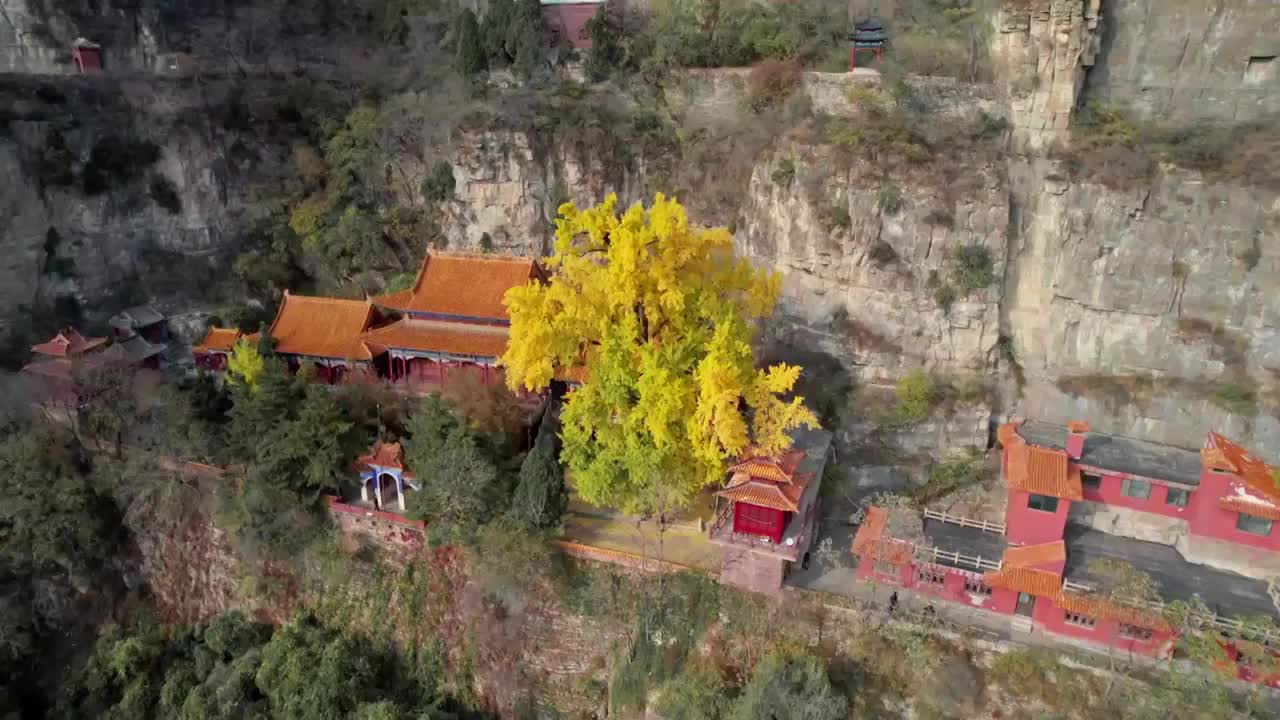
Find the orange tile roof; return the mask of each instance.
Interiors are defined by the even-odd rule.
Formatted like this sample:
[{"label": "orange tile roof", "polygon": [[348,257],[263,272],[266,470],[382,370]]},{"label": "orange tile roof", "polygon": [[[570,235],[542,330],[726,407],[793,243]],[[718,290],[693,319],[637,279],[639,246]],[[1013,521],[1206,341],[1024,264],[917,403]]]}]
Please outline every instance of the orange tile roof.
[{"label": "orange tile roof", "polygon": [[889,510],[881,507],[872,507],[867,509],[865,516],[852,542],[851,552],[867,560],[883,560],[896,564],[909,562],[914,554],[915,546],[908,542],[884,536],[889,520]]},{"label": "orange tile roof", "polygon": [[814,473],[801,473],[795,476],[791,482],[779,483],[755,477],[742,472],[734,475],[724,489],[718,491],[717,495],[736,502],[740,501],[784,511],[795,512],[799,511],[799,502],[810,481],[814,478]]},{"label": "orange tile roof", "polygon": [[790,482],[796,470],[805,457],[805,451],[796,449],[788,451],[780,456],[765,454],[759,447],[752,445],[745,451],[737,463],[729,468],[730,472],[747,474],[754,477],[777,482]]},{"label": "orange tile roof", "polygon": [[1218,503],[1219,507],[1225,510],[1280,521],[1280,507],[1262,501],[1239,496],[1228,496],[1219,498]]},{"label": "orange tile roof", "polygon": [[337,359],[370,360],[373,352],[362,342],[361,337],[375,316],[375,310],[369,301],[351,300],[295,295],[286,291],[277,314],[268,333],[277,342],[276,351],[280,353]]},{"label": "orange tile roof", "polygon": [[234,346],[244,335],[236,328],[228,328],[210,327],[202,341],[191,349],[196,353],[221,352],[230,352]]},{"label": "orange tile roof", "polygon": [[1226,470],[1233,473],[1238,472],[1238,469],[1231,460],[1230,461],[1220,448],[1204,447],[1201,451],[1202,468]]},{"label": "orange tile roof", "polygon": [[1108,600],[1104,598],[1063,591],[1054,596],[1054,603],[1066,611],[1098,618],[1108,618],[1162,632],[1171,632],[1173,628],[1162,616],[1155,612],[1126,606]]},{"label": "orange tile roof", "polygon": [[502,299],[508,290],[543,276],[536,259],[513,256],[431,252],[425,257],[412,289],[375,297],[373,302],[398,310],[464,317],[506,320],[509,316]]},{"label": "orange tile roof", "polygon": [[404,318],[388,325],[367,331],[362,338],[370,347],[391,348],[492,357],[499,357],[505,352],[509,334],[508,329],[504,327],[477,325],[431,320]]},{"label": "orange tile roof", "polygon": [[109,338],[103,337],[86,337],[73,328],[66,328],[48,341],[32,346],[31,350],[36,353],[58,357],[67,357],[82,354],[102,346],[108,342]]},{"label": "orange tile roof", "polygon": [[1060,574],[1046,570],[1017,567],[1002,567],[1001,570],[984,573],[984,582],[993,587],[1023,592],[1036,596],[1053,598],[1059,593],[1062,587],[1062,578]]},{"label": "orange tile roof", "polygon": [[21,368],[21,372],[37,375],[60,380],[72,380],[75,376],[77,366],[73,366],[71,360],[67,358],[42,358],[27,364]]},{"label": "orange tile roof", "polygon": [[1089,422],[1085,421],[1069,421],[1067,425],[1069,432],[1074,433],[1087,433],[1091,431],[1091,426]]},{"label": "orange tile roof", "polygon": [[[404,454],[402,445],[398,443],[389,443],[378,440],[369,454],[359,457],[356,462],[357,467],[364,468],[380,467],[404,470]],[[413,473],[407,471],[402,474],[407,477],[413,477]]]},{"label": "orange tile roof", "polygon": [[1023,442],[1022,437],[1017,433],[1017,428],[1021,425],[1021,421],[1002,424],[997,428],[997,438],[1000,444],[1005,447],[1009,447],[1011,444]]},{"label": "orange tile roof", "polygon": [[1073,500],[1083,500],[1079,468],[1070,466],[1065,450],[1045,448],[1028,444],[1017,432],[1017,423],[1008,423],[1000,427],[997,432],[998,439],[1005,448],[1008,454],[1006,478],[1010,485],[1023,491]]},{"label": "orange tile roof", "polygon": [[888,524],[888,510],[881,507],[870,507],[866,511],[862,522],[853,540],[851,549],[854,554],[861,554],[873,544],[881,539]]},{"label": "orange tile roof", "polygon": [[1229,470],[1238,477],[1251,489],[1274,501],[1280,502],[1280,491],[1275,478],[1275,469],[1243,448],[1215,432],[1210,432],[1206,440],[1205,447],[1202,451],[1202,461],[1207,469],[1216,467]]},{"label": "orange tile roof", "polygon": [[1066,558],[1065,542],[1061,539],[1053,542],[1017,547],[1009,547],[1004,551],[1002,568],[1023,568],[1032,569],[1039,565],[1064,562]]},{"label": "orange tile roof", "polygon": [[794,512],[798,511],[798,505],[783,494],[778,485],[749,482],[748,483],[719,491],[718,495],[734,502],[742,502],[783,511]]}]

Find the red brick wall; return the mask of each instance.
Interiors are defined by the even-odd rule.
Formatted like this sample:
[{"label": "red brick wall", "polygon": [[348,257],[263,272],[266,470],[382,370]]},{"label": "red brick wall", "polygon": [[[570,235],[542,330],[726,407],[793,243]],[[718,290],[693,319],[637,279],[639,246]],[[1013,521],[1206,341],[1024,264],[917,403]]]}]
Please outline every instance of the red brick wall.
[{"label": "red brick wall", "polygon": [[945,566],[931,565],[922,566],[944,573],[944,582],[942,586],[921,580],[919,565],[912,563],[895,566],[892,573],[881,573],[873,560],[861,560],[855,575],[864,580],[911,590],[915,592],[952,602],[1003,614],[1012,614],[1016,605],[1017,592],[995,588],[990,596],[970,594],[965,588],[965,583],[968,578],[980,579],[981,573],[971,572]]},{"label": "red brick wall", "polygon": [[327,500],[329,505],[330,515],[339,531],[350,536],[361,536],[389,550],[409,554],[415,553],[425,546],[425,522],[409,520],[397,514],[371,510],[343,503],[330,496]]},{"label": "red brick wall", "polygon": [[1280,550],[1280,521],[1274,522],[1269,536],[1261,536],[1237,530],[1238,513],[1220,508],[1218,504],[1219,499],[1233,496],[1241,482],[1233,474],[1202,471],[1200,487],[1193,495],[1188,507],[1190,534],[1210,537],[1268,550]]},{"label": "red brick wall", "polygon": [[1085,487],[1083,494],[1086,500],[1103,503],[1107,505],[1132,509],[1172,517],[1186,517],[1190,512],[1192,504],[1198,500],[1200,492],[1193,492],[1188,500],[1188,506],[1184,508],[1167,504],[1169,486],[1153,482],[1149,498],[1145,500],[1126,496],[1122,493],[1123,481],[1134,476],[1124,473],[1119,473],[1094,469],[1087,466],[1081,466],[1082,472],[1102,476],[1101,486],[1096,490]]},{"label": "red brick wall", "polygon": [[1051,598],[1037,597],[1033,614],[1034,622],[1044,631],[1089,642],[1101,646],[1113,648],[1116,652],[1129,653],[1151,657],[1168,658],[1172,652],[1175,634],[1166,632],[1154,632],[1150,640],[1141,640],[1122,637],[1120,633],[1120,622],[1114,619],[1098,618],[1093,628],[1080,627],[1066,622],[1066,611],[1056,605]]},{"label": "red brick wall", "polygon": [[[1262,536],[1241,531],[1236,528],[1238,513],[1219,508],[1218,502],[1222,497],[1231,497],[1240,481],[1232,474],[1203,471],[1199,488],[1191,492],[1185,508],[1167,504],[1169,486],[1152,482],[1150,497],[1145,500],[1122,495],[1123,481],[1134,476],[1128,474],[1102,471],[1083,466],[1082,471],[1102,475],[1102,482],[1098,489],[1084,488],[1085,500],[1147,513],[1188,520],[1189,533],[1268,550],[1280,550],[1280,522],[1275,522],[1270,536]],[[1010,536],[1014,535],[1010,520]],[[1013,499],[1011,494],[1011,513]]]},{"label": "red brick wall", "polygon": [[1006,517],[1006,533],[1009,543],[1013,545],[1034,545],[1062,539],[1071,501],[1059,498],[1056,512],[1052,513],[1028,508],[1029,493],[1011,487],[1009,493],[1009,502]]},{"label": "red brick wall", "polygon": [[543,20],[549,36],[559,42],[564,42],[576,49],[588,49],[593,45],[584,27],[604,5],[601,3],[577,3],[573,4],[542,5]]}]

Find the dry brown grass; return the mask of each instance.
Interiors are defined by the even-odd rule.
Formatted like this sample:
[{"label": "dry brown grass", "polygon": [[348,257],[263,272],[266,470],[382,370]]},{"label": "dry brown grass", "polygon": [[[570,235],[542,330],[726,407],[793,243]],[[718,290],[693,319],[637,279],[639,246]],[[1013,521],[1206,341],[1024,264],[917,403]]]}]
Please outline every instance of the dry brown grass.
[{"label": "dry brown grass", "polygon": [[1120,107],[1092,104],[1079,111],[1073,119],[1072,139],[1068,146],[1056,149],[1055,154],[1068,163],[1073,177],[1100,183],[1112,189],[1126,190],[1147,181],[1162,162],[1199,172],[1214,180],[1273,188],[1280,187],[1280,129],[1273,119],[1234,125],[1201,123],[1179,126],[1163,125],[1156,121],[1136,121]]},{"label": "dry brown grass", "polygon": [[781,60],[771,59],[760,62],[753,66],[748,76],[748,91],[746,102],[749,108],[755,111],[779,105],[798,90],[803,88],[804,79],[801,65],[796,60]]}]

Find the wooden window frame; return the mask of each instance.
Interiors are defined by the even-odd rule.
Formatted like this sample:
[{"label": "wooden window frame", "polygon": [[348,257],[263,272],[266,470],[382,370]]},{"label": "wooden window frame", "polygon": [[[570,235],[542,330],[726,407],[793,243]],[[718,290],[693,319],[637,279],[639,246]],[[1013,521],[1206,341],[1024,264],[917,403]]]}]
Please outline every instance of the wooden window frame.
[{"label": "wooden window frame", "polygon": [[1097,619],[1091,616],[1067,611],[1064,615],[1064,623],[1068,625],[1085,629],[1095,629],[1097,624]]},{"label": "wooden window frame", "polygon": [[945,586],[947,572],[929,567],[920,567],[917,571],[917,578],[920,583],[940,587]]},{"label": "wooden window frame", "polygon": [[1103,479],[1101,474],[1081,472],[1081,477],[1082,487],[1085,489],[1100,490]]},{"label": "wooden window frame", "polygon": [[[1028,509],[1044,512],[1056,514],[1059,508],[1059,498],[1053,496],[1036,493],[1029,493],[1027,504]],[[1046,504],[1050,507],[1039,507],[1040,504]]]},{"label": "wooden window frame", "polygon": [[993,593],[993,588],[985,583],[981,579],[975,578],[966,578],[964,587],[966,592],[970,594],[986,597],[991,597]]},{"label": "wooden window frame", "polygon": [[[1249,514],[1239,511],[1236,523],[1236,529],[1241,532],[1261,537],[1270,537],[1274,528],[1274,523],[1271,519]],[[1247,522],[1265,523],[1266,528],[1265,532],[1249,529],[1244,526]]]},{"label": "wooden window frame", "polygon": [[[1173,507],[1185,508],[1189,505],[1190,491],[1181,488],[1167,487],[1166,501],[1166,505]],[[1175,492],[1180,499],[1180,502],[1173,502],[1172,500],[1175,496]]]},{"label": "wooden window frame", "polygon": [[[1151,481],[1134,478],[1125,478],[1122,482],[1121,492],[1124,497],[1140,500],[1150,500],[1152,485]],[[1131,488],[1144,488],[1142,495],[1136,495],[1131,492]]]}]

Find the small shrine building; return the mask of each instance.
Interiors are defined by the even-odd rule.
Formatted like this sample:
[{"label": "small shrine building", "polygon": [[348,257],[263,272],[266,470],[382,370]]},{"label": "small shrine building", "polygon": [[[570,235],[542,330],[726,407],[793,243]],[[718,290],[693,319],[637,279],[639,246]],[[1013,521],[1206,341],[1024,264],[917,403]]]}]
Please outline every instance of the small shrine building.
[{"label": "small shrine building", "polygon": [[710,541],[721,546],[721,581],[758,592],[778,593],[793,563],[804,559],[812,542],[822,470],[831,454],[831,433],[819,430],[793,432],[793,448],[778,454],[768,454],[753,445],[729,469],[730,476],[724,487],[716,493],[716,519],[709,532]]},{"label": "small shrine building", "polygon": [[76,39],[72,45],[72,59],[78,73],[84,75],[95,75],[100,73],[103,67],[102,56],[102,49],[100,45],[82,37]]},{"label": "small shrine building", "polygon": [[394,489],[394,503],[400,512],[406,511],[405,494],[405,486],[417,490],[414,474],[405,468],[403,448],[400,443],[389,443],[378,440],[369,454],[360,457],[356,462],[356,469],[360,473],[361,487],[361,501],[365,503],[371,502],[376,509],[384,511],[391,500],[390,491]]},{"label": "small shrine building", "polygon": [[547,44],[551,47],[566,45],[571,48],[581,50],[589,50],[593,43],[586,26],[605,6],[604,0],[540,0],[541,9]]},{"label": "small shrine building", "polygon": [[873,53],[875,62],[878,66],[882,61],[884,48],[888,38],[888,34],[880,20],[872,17],[856,24],[849,37],[851,43],[850,56],[850,72],[858,69],[857,56],[859,51],[868,51]]},{"label": "small shrine building", "polygon": [[781,543],[784,530],[788,522],[800,509],[800,503],[813,473],[797,474],[796,470],[806,454],[801,450],[790,450],[780,455],[769,455],[754,446],[748,449],[737,463],[729,468],[732,477],[717,496],[729,501],[732,507],[732,533],[766,539],[775,544]]}]

